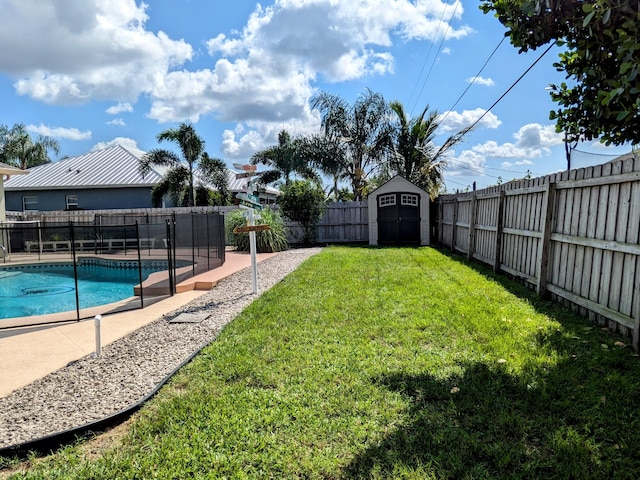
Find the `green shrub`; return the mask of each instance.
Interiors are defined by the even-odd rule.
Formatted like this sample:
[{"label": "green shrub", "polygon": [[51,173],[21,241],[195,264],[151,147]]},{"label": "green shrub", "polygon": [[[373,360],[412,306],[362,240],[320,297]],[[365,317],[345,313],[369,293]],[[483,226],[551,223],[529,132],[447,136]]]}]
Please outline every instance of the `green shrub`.
[{"label": "green shrub", "polygon": [[295,180],[288,183],[281,188],[281,194],[278,199],[278,204],[285,217],[300,224],[303,229],[303,236],[302,243],[306,245],[314,243],[314,234],[315,226],[321,218],[324,211],[324,203],[325,195],[320,184],[311,180]]},{"label": "green shrub", "polygon": [[[267,208],[258,213],[261,218],[254,223],[259,224],[269,224],[270,230],[256,232],[256,249],[258,253],[278,252],[287,249],[287,230],[280,213]],[[249,251],[250,246],[249,233],[244,233],[234,234],[233,231],[236,227],[247,225],[247,221],[244,215],[245,210],[237,210],[227,214],[225,221],[227,234],[227,238],[230,238],[234,247],[238,250],[243,251]]]}]

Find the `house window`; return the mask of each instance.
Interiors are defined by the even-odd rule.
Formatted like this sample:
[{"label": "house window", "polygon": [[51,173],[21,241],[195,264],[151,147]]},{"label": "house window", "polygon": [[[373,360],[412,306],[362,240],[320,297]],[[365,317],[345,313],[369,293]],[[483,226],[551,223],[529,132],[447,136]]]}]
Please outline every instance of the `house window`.
[{"label": "house window", "polygon": [[401,197],[401,205],[405,206],[418,206],[418,195],[408,194],[402,194]]},{"label": "house window", "polygon": [[38,197],[36,196],[24,196],[23,198],[22,196],[22,201],[23,211],[38,211]]},{"label": "house window", "polygon": [[77,195],[67,195],[66,198],[66,209],[69,210],[77,210],[78,208],[78,199]]},{"label": "house window", "polygon": [[390,194],[386,195],[381,195],[378,200],[379,202],[379,206],[382,207],[391,206],[396,205],[396,195],[394,194]]}]

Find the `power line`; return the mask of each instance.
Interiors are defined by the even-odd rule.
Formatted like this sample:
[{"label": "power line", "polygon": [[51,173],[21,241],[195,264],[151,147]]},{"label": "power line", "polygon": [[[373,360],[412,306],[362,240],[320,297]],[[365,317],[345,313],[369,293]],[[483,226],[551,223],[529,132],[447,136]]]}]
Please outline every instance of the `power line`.
[{"label": "power line", "polygon": [[482,72],[504,41],[506,37],[504,35],[499,43],[494,49],[478,72],[473,78],[472,80],[462,93],[454,103],[445,114],[443,118],[440,121],[441,124],[447,117],[475,82]]},{"label": "power line", "polygon": [[[419,83],[426,66],[428,60],[431,54],[433,47],[433,42],[430,42],[430,46],[424,61],[419,75],[417,78],[409,98],[408,104],[411,104],[414,94]],[[437,38],[439,31],[440,27],[442,24],[446,9],[443,8],[442,15],[437,27],[436,32],[433,39]],[[417,103],[418,98],[415,102]]]},{"label": "power line", "polygon": [[[450,24],[461,2],[456,2],[452,13],[447,23],[447,27],[445,30],[438,46],[438,49],[434,57],[426,77],[422,85],[419,93],[413,106],[410,111],[411,115],[413,115],[413,111],[417,105],[423,92],[427,82],[428,78],[429,78],[434,66],[437,59],[437,52],[440,51],[447,34],[450,28]],[[442,22],[442,18],[444,17],[444,9],[443,14],[439,26]]]},{"label": "power line", "polygon": [[553,41],[547,48],[520,76],[483,114],[473,123],[466,130],[467,132],[472,130],[501,100],[526,76],[529,72],[551,49],[555,44]]},{"label": "power line", "polygon": [[572,148],[571,151],[581,153],[587,155],[597,156],[612,157],[619,157],[620,155],[621,154],[616,154],[596,153],[583,151],[576,148]]},{"label": "power line", "polygon": [[[528,168],[528,170],[524,172],[522,171],[503,169],[496,168],[483,166],[483,169],[493,170],[501,172],[516,174],[526,174],[530,173],[533,175],[541,176],[546,174],[541,173],[531,172]],[[453,159],[447,160],[447,163],[450,164],[452,163],[462,168],[471,168],[464,165],[473,165],[458,159],[457,159]]]}]

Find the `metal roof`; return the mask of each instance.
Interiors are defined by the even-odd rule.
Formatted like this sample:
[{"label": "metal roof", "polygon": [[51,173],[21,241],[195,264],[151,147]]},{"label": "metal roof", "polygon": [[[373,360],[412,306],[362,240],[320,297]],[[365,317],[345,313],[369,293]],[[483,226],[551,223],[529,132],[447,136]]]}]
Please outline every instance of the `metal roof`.
[{"label": "metal roof", "polygon": [[29,175],[14,176],[5,182],[5,191],[21,190],[64,189],[71,188],[78,189],[93,188],[136,187],[153,186],[159,182],[162,178],[160,174],[153,170],[143,176],[139,170],[139,158],[124,147],[119,145],[64,159],[28,169]]},{"label": "metal roof", "polygon": [[[24,175],[12,177],[4,183],[5,191],[47,190],[64,189],[81,189],[153,186],[160,182],[168,169],[161,166],[155,167],[143,177],[139,170],[139,157],[120,145],[64,159],[28,169],[29,175]],[[229,187],[231,192],[246,191],[248,178],[237,179],[235,171],[228,169]],[[273,195],[278,195],[280,191],[272,187],[266,187],[266,192]]]}]

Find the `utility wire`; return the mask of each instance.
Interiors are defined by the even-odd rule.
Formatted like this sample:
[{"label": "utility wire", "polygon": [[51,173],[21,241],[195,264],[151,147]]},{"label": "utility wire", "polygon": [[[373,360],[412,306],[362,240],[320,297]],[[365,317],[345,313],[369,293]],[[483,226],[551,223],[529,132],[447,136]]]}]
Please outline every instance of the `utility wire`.
[{"label": "utility wire", "polygon": [[[546,174],[541,173],[533,172],[529,170],[524,172],[522,171],[514,170],[502,169],[491,167],[483,167],[483,169],[493,170],[496,171],[515,174],[524,174],[531,173],[532,175],[536,175],[541,176]],[[461,168],[472,168],[470,167],[465,167],[465,165],[472,165],[462,160],[457,159],[453,159],[447,160],[447,164],[452,164]]]},{"label": "utility wire", "polygon": [[[488,113],[510,92],[526,75],[550,50],[555,44],[553,41],[549,46],[518,78],[484,113],[474,122],[470,126],[465,129],[466,130],[465,134],[472,130],[474,126],[478,124],[482,119]],[[481,173],[483,175],[496,178],[499,178],[485,173]],[[470,167],[461,166],[461,168],[466,168],[473,171]]]},{"label": "utility wire", "polygon": [[503,36],[499,43],[494,49],[478,72],[462,93],[454,103],[445,114],[440,121],[441,124],[453,110],[459,102],[464,96],[470,88],[475,82],[496,52],[502,44],[507,37]]},{"label": "utility wire", "polygon": [[[419,75],[415,83],[408,101],[408,106],[413,99],[414,94],[417,88],[424,71],[433,48],[433,42],[430,42],[430,46],[426,55]],[[444,16],[447,9],[443,9],[441,18],[438,24],[435,35],[434,34],[434,39],[437,38],[439,31],[441,24],[442,26]],[[415,102],[417,103],[418,98]]]},{"label": "utility wire", "polygon": [[[426,77],[422,85],[419,93],[413,106],[410,111],[411,115],[413,115],[413,112],[419,101],[421,97],[429,77],[432,71],[438,56],[438,52],[440,52],[442,46],[450,27],[451,22],[461,2],[459,0],[455,5],[454,9],[447,23],[447,26],[445,30],[438,46],[438,49],[434,57]],[[443,11],[443,18],[444,16],[444,9]]]},{"label": "utility wire", "polygon": [[547,48],[520,76],[483,114],[473,123],[465,130],[468,132],[472,130],[503,98],[515,87],[544,56],[550,51],[553,46],[555,46],[555,42],[552,42]]}]

